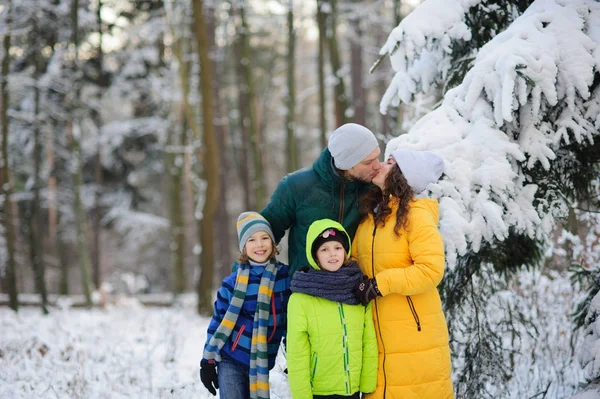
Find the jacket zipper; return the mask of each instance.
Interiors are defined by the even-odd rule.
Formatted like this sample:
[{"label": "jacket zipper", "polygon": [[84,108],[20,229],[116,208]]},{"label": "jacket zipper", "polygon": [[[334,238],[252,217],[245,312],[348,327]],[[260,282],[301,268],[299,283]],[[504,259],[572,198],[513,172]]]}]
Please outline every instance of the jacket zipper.
[{"label": "jacket zipper", "polygon": [[[377,322],[379,337],[382,344],[383,350],[383,360],[382,364],[384,379],[383,398],[386,399],[387,381],[387,377],[385,369],[386,357],[386,353],[385,346],[382,335],[379,317],[378,307],[378,303],[377,298],[374,299]],[[374,226],[372,238],[372,246],[371,250],[372,258],[372,272],[373,278],[375,277],[374,262],[374,245],[376,233],[377,226],[375,221],[373,218]]]},{"label": "jacket zipper", "polygon": [[345,317],[343,308],[343,304],[338,303],[338,309],[340,317],[340,323],[342,324],[343,332],[342,343],[342,347],[344,354],[343,358],[344,372],[346,393],[350,395],[350,380],[349,359],[348,338]]},{"label": "jacket zipper", "polygon": [[235,351],[236,348],[244,330],[245,330],[245,325],[242,325],[232,345],[232,349],[231,347],[232,352]]},{"label": "jacket zipper", "polygon": [[410,296],[406,296],[408,304],[412,314],[417,326],[417,330],[420,332],[421,331],[421,327],[420,320],[413,302],[411,297]]},{"label": "jacket zipper", "polygon": [[344,184],[344,179],[342,179],[340,198],[340,210],[338,220],[339,223],[343,225],[344,207],[344,188],[345,182]]},{"label": "jacket zipper", "polygon": [[316,351],[312,354],[314,355],[314,359],[312,367],[311,376],[311,381],[310,379],[311,384],[311,388],[315,389],[314,388],[313,383],[314,385],[314,379],[316,372],[316,370],[318,358]]}]

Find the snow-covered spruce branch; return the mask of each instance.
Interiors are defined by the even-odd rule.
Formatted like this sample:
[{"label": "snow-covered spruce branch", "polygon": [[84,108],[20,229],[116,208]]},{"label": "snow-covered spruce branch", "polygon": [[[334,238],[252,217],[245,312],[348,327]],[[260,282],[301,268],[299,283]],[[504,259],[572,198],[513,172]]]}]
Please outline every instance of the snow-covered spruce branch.
[{"label": "snow-covered spruce branch", "polygon": [[[472,67],[460,85],[447,92],[440,107],[420,120],[409,133],[393,140],[388,144],[386,155],[400,147],[434,151],[445,159],[445,178],[432,187],[432,194],[440,200],[440,227],[445,238],[448,265],[453,269],[457,258],[471,250],[478,252],[483,241],[490,242],[507,238],[510,230],[537,239],[543,239],[550,233],[556,216],[561,216],[565,209],[564,201],[550,200],[552,188],[544,187],[545,198],[540,198],[540,182],[531,177],[536,168],[560,167],[563,158],[574,157],[565,147],[574,142],[584,146],[592,144],[600,126],[600,91],[591,89],[600,61],[600,3],[590,0],[537,0],[505,30],[480,49]],[[396,28],[388,40],[389,46],[399,41],[392,38],[402,34],[403,40],[391,61],[396,73],[388,91],[405,90],[406,81],[398,77],[416,67],[426,57],[440,57],[440,51],[426,44],[448,35],[446,31],[461,32],[456,10],[440,22],[425,20],[430,31],[422,30],[421,39],[409,22],[420,22],[417,17]],[[390,105],[390,95],[381,100],[383,109]],[[416,9],[414,13],[436,2],[431,0]],[[469,2],[455,2],[464,12]],[[423,67],[421,82],[427,73]]]}]

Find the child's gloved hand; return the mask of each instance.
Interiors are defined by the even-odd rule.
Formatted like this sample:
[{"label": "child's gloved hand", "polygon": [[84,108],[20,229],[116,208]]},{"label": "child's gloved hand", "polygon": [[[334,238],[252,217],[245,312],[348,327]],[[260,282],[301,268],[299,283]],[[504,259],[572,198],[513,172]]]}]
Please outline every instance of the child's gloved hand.
[{"label": "child's gloved hand", "polygon": [[355,287],[354,292],[357,298],[363,305],[367,305],[370,301],[374,299],[378,296],[382,296],[377,286],[376,278],[369,279],[367,276],[363,276],[363,280],[358,283]]},{"label": "child's gloved hand", "polygon": [[200,373],[200,378],[203,384],[211,394],[216,396],[216,391],[219,387],[218,382],[218,378],[216,369],[216,365],[207,361],[203,360],[201,363]]}]

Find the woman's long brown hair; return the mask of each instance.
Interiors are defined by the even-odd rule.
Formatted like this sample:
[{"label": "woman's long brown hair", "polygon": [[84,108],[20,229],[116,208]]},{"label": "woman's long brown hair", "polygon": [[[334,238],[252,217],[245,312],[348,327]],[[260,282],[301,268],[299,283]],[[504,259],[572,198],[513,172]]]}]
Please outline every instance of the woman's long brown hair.
[{"label": "woman's long brown hair", "polygon": [[361,220],[367,218],[369,214],[373,215],[375,226],[384,226],[386,220],[392,212],[390,205],[394,206],[398,206],[394,231],[397,236],[400,236],[400,229],[407,226],[407,216],[409,209],[409,204],[415,194],[397,165],[394,165],[385,180],[385,189],[382,191],[379,187],[375,186],[366,194],[360,199],[360,210]]}]

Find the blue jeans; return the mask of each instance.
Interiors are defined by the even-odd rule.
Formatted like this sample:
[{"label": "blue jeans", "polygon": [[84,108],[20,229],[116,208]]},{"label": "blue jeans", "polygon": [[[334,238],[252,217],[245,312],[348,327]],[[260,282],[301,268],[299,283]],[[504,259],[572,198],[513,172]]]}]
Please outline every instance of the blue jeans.
[{"label": "blue jeans", "polygon": [[242,364],[236,361],[226,354],[221,352],[222,359],[217,368],[218,373],[219,393],[221,399],[247,399],[250,397],[249,382],[249,367]]}]

